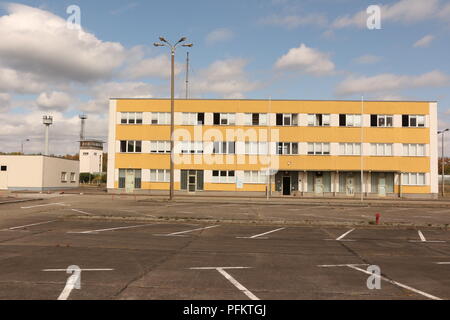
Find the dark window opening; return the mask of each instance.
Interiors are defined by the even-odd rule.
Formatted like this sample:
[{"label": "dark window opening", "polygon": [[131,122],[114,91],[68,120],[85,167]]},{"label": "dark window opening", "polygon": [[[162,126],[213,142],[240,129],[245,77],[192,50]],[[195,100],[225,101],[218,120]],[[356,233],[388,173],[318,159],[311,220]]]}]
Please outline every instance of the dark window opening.
[{"label": "dark window opening", "polygon": [[220,113],[214,113],[214,125],[220,125]]},{"label": "dark window opening", "polygon": [[204,125],[205,118],[205,114],[203,113],[198,113],[197,119],[198,125]]},{"label": "dark window opening", "polygon": [[402,126],[405,127],[409,127],[409,116],[407,115],[403,115],[402,118]]},{"label": "dark window opening", "polygon": [[339,124],[341,127],[345,127],[346,125],[346,115],[341,114],[339,117]]},{"label": "dark window opening", "polygon": [[7,166],[1,166],[0,172],[1,171],[7,171]]},{"label": "dark window opening", "polygon": [[258,126],[259,124],[259,114],[253,114],[252,117],[252,122],[253,126]]},{"label": "dark window opening", "polygon": [[276,125],[279,126],[283,126],[283,114],[277,114],[276,119]]},{"label": "dark window opening", "polygon": [[371,115],[371,127],[377,127],[378,125],[378,119],[377,115]]}]

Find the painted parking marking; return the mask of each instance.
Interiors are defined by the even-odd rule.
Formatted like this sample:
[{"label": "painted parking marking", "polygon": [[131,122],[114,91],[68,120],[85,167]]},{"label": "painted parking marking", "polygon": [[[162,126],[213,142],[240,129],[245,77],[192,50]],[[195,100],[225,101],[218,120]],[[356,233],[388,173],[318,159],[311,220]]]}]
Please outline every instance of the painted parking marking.
[{"label": "painted parking marking", "polygon": [[443,300],[440,298],[435,296],[414,288],[398,282],[387,278],[383,276],[374,274],[373,273],[363,269],[362,269],[358,267],[363,265],[353,264],[344,264],[342,265],[319,265],[318,267],[326,268],[335,267],[347,267],[354,270],[364,273],[368,275],[377,277],[387,282],[402,288],[413,292],[420,295],[427,297],[428,299],[435,300]]},{"label": "painted parking marking", "polygon": [[62,206],[70,206],[69,204],[61,203],[52,203],[48,204],[38,205],[26,207],[21,207],[21,209],[30,209],[39,207],[52,206],[57,206],[55,205]]},{"label": "painted parking marking", "polygon": [[27,228],[28,227],[41,225],[48,224],[58,221],[59,220],[51,220],[53,221],[49,221],[37,223],[25,225],[21,226],[13,227],[1,230],[0,231],[11,231],[21,229]]},{"label": "painted parking marking", "polygon": [[420,238],[420,241],[415,240],[411,240],[408,242],[415,242],[415,243],[419,242],[426,243],[424,242],[431,243],[444,243],[447,241],[433,241],[427,240],[421,230],[418,230],[418,234]]},{"label": "painted parking marking", "polygon": [[82,271],[86,272],[90,272],[95,271],[95,272],[102,271],[112,271],[115,269],[105,269],[107,268],[101,269],[82,269],[77,266],[71,266],[66,269],[45,269],[41,271],[46,272],[66,272],[71,275],[67,280],[66,284],[63,290],[59,296],[57,300],[67,300],[74,288],[75,289],[81,290],[81,273]]},{"label": "painted parking marking", "polygon": [[450,262],[438,262],[435,264],[442,265],[450,265]]},{"label": "painted parking marking", "polygon": [[352,242],[356,240],[344,239],[347,235],[348,235],[354,231],[356,230],[354,229],[352,229],[348,231],[337,238],[335,239],[326,239],[324,240],[331,241],[329,240],[336,241],[352,241]]},{"label": "painted parking marking", "polygon": [[184,234],[197,231],[206,230],[213,228],[219,227],[219,225],[214,225],[216,226],[212,226],[201,228],[193,229],[184,231],[176,232],[168,234],[155,234],[155,236],[168,236],[166,237],[175,236],[187,236]]},{"label": "painted parking marking", "polygon": [[145,224],[143,225],[138,225],[132,226],[120,227],[104,229],[92,230],[80,232],[68,232],[66,233],[73,234],[91,234],[103,232],[121,230],[128,229],[137,228],[154,225],[155,224]]},{"label": "painted parking marking", "polygon": [[275,230],[274,230],[263,233],[248,237],[237,237],[235,238],[244,239],[267,239],[267,237],[263,238],[260,237],[270,234],[286,229],[287,228],[280,228]]},{"label": "painted parking marking", "polygon": [[72,211],[83,214],[88,215],[93,215],[90,213],[88,213],[84,211],[76,209],[71,209]]},{"label": "painted parking marking", "polygon": [[251,269],[248,267],[199,267],[195,268],[189,268],[192,270],[215,270],[217,271],[223,276],[239,290],[243,293],[250,299],[255,301],[259,300],[261,300],[240,283],[227,272],[225,270],[232,269],[236,270],[237,269]]}]

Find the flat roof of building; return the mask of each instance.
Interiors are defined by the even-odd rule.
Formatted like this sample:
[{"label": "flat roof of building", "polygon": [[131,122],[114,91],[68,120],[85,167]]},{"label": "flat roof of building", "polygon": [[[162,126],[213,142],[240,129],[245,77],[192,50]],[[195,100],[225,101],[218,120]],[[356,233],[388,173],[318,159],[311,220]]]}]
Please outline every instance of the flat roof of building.
[{"label": "flat roof of building", "polygon": [[79,160],[68,159],[60,157],[54,156],[36,155],[1,155],[0,153],[0,157],[42,157],[56,159],[68,161],[74,161],[79,162]]},{"label": "flat roof of building", "polygon": [[[316,102],[361,102],[361,100],[354,100],[346,99],[342,100],[336,99],[280,99],[191,99],[179,98],[181,99],[176,98],[175,101],[266,101],[264,102],[271,101],[290,101],[305,102],[309,101]],[[435,102],[439,102],[436,100],[364,100],[364,102],[414,102],[421,103],[426,102],[430,103]],[[170,101],[170,98],[110,98],[110,100],[139,100]]]}]

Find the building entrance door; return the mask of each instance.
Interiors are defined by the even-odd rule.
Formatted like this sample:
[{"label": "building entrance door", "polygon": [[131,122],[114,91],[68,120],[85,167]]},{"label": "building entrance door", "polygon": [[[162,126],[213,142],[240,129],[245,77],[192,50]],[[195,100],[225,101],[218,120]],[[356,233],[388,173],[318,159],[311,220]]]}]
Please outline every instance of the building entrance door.
[{"label": "building entrance door", "polygon": [[135,189],[135,170],[126,170],[125,183],[125,189],[126,193],[133,193]]},{"label": "building entrance door", "polygon": [[378,183],[378,195],[382,197],[385,197],[386,195],[386,178],[384,174],[380,173]]},{"label": "building entrance door", "polygon": [[283,177],[283,195],[287,196],[291,195],[291,177],[287,176],[289,177]]},{"label": "building entrance door", "polygon": [[324,193],[323,178],[322,176],[317,176],[315,177],[314,186],[314,190],[316,194],[318,194],[322,195]]},{"label": "building entrance door", "polygon": [[197,171],[190,170],[188,176],[188,191],[189,193],[193,193],[196,192],[197,188]]},{"label": "building entrance door", "polygon": [[355,195],[354,184],[354,177],[347,177],[346,180],[346,195],[349,196],[353,196]]}]

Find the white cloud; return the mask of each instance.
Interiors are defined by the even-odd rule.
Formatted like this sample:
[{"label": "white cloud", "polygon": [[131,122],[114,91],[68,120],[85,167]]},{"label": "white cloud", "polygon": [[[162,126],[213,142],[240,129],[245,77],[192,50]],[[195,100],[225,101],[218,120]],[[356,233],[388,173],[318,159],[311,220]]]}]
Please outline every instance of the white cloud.
[{"label": "white cloud", "polygon": [[36,103],[39,108],[44,109],[66,110],[69,106],[72,100],[71,96],[63,92],[54,91],[52,92],[44,92],[40,94],[36,100]]},{"label": "white cloud", "polygon": [[[154,77],[167,79],[170,78],[171,70],[171,62],[167,55],[161,55],[152,58],[142,59],[130,64],[123,72],[123,77],[130,79],[140,79]],[[175,74],[178,75],[181,71],[182,67],[176,63],[175,66]]]},{"label": "white cloud", "polygon": [[441,87],[450,85],[450,77],[442,72],[436,70],[422,75],[413,76],[390,74],[382,74],[370,77],[360,76],[352,76],[346,79],[337,86],[336,91],[337,95],[347,95],[373,93],[382,93],[409,88],[430,87]]},{"label": "white cloud", "polygon": [[247,60],[237,58],[235,59],[228,59],[215,61],[215,62],[205,69],[199,71],[199,73],[193,77],[192,82],[191,89],[194,94],[199,94],[210,93],[217,94],[225,98],[243,98],[245,93],[257,89],[259,85],[259,83],[248,80],[244,70],[247,64]]},{"label": "white cloud", "polygon": [[328,75],[333,73],[335,69],[335,65],[329,58],[328,54],[323,53],[315,49],[307,47],[305,44],[301,44],[301,46],[297,48],[290,49],[289,52],[280,58],[278,60],[275,65],[275,69],[284,70],[299,71],[301,72],[318,76]]},{"label": "white cloud", "polygon": [[4,68],[0,66],[0,91],[7,92],[22,93],[20,94],[37,93],[42,91],[46,89],[46,85],[42,79],[38,75],[26,72],[19,72],[13,69],[9,68]]},{"label": "white cloud", "polygon": [[7,4],[6,9],[8,13],[0,18],[0,57],[2,64],[20,71],[24,71],[55,79],[73,80],[82,82],[110,77],[116,68],[123,63],[125,56],[125,50],[120,43],[104,42],[98,39],[92,34],[82,31],[68,29],[65,20],[47,11],[19,4]]},{"label": "white cloud", "polygon": [[365,55],[363,55],[355,59],[354,61],[359,64],[374,64],[380,61],[381,61],[381,57],[375,55],[367,54]]},{"label": "white cloud", "polygon": [[[401,0],[389,5],[385,5],[381,6],[381,16],[382,24],[387,21],[399,22],[407,24],[431,19],[437,15],[439,11],[439,0]],[[341,28],[354,26],[362,28],[365,28],[368,16],[365,10],[353,14],[339,17],[333,22],[332,27],[337,28]]]},{"label": "white cloud", "polygon": [[205,39],[206,44],[211,45],[220,42],[225,42],[231,40],[234,36],[234,34],[230,29],[226,28],[218,28],[208,33]]},{"label": "white cloud", "polygon": [[261,19],[259,23],[270,25],[274,25],[284,27],[288,29],[294,29],[303,26],[310,25],[322,27],[327,25],[328,21],[325,15],[317,13],[309,13],[311,14],[294,15],[296,14],[278,15],[274,15]]},{"label": "white cloud", "polygon": [[425,36],[416,42],[416,43],[412,46],[416,48],[419,47],[428,47],[435,38],[433,35],[427,35]]},{"label": "white cloud", "polygon": [[11,96],[8,94],[4,93],[0,93],[0,111],[3,112],[7,111],[9,109],[11,102]]}]

